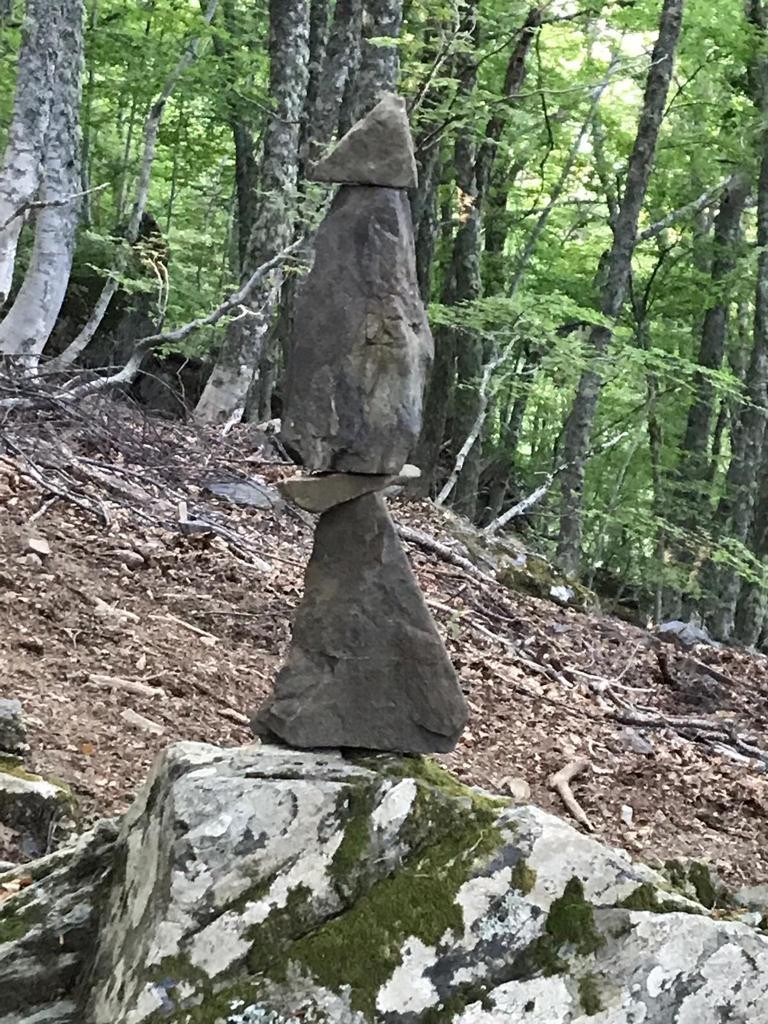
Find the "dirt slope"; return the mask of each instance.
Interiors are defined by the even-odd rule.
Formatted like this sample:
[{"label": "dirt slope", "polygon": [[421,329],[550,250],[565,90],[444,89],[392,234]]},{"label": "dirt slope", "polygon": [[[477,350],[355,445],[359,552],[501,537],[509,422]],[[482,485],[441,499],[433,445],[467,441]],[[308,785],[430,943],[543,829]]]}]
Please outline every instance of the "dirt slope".
[{"label": "dirt slope", "polygon": [[[250,742],[243,716],[263,699],[286,645],[311,541],[311,522],[289,509],[240,508],[206,494],[205,481],[256,475],[269,482],[292,470],[260,455],[261,434],[245,427],[222,436],[145,420],[119,405],[104,402],[65,420],[53,414],[0,429],[0,696],[18,697],[25,705],[35,768],[68,781],[80,801],[81,823],[124,810],[158,750],[174,739],[193,739],[229,745]],[[566,815],[547,778],[577,757],[591,762],[572,786],[597,835],[653,862],[677,856],[711,860],[731,882],[768,880],[768,776],[749,746],[768,747],[768,665],[765,659],[729,650],[660,648],[646,632],[608,618],[589,616],[516,594],[418,547],[408,550],[460,674],[472,710],[469,729],[448,763],[463,779],[495,789],[531,790],[533,801]],[[450,544],[448,521],[429,504],[392,503],[397,519]],[[653,727],[624,724],[637,718],[653,722]],[[42,539],[51,553],[37,553]]]}]

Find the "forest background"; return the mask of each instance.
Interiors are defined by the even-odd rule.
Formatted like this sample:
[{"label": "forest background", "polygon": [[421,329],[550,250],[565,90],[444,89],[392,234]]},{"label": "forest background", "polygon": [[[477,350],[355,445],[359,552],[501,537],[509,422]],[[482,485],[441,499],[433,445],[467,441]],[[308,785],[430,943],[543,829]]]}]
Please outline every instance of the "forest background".
[{"label": "forest background", "polygon": [[196,372],[187,397],[196,420],[224,424],[277,417],[296,288],[311,258],[311,236],[330,194],[305,180],[306,165],[373,104],[381,89],[397,88],[407,100],[421,179],[411,198],[420,286],[429,311],[437,348],[416,462],[422,469],[421,491],[470,519],[490,537],[510,529],[588,588],[634,604],[640,616],[698,618],[716,637],[761,646],[768,644],[768,54],[768,12],[760,0],[552,0],[540,4],[513,0],[31,0],[0,0],[0,349],[11,377],[0,403],[7,416],[31,400],[15,393],[19,375],[72,401],[101,385],[126,385],[150,350]]}]

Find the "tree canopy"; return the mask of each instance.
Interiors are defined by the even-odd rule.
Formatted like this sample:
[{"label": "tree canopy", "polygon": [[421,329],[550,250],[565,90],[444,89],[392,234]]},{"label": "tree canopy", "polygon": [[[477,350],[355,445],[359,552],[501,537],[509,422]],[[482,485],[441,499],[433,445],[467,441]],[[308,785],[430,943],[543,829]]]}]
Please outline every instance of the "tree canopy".
[{"label": "tree canopy", "polygon": [[[767,641],[768,461],[764,446],[768,393],[768,13],[760,0],[351,0],[254,3],[249,0],[26,0],[0,9],[0,144],[6,150],[0,178],[0,257],[13,276],[0,317],[0,352],[40,374],[87,325],[106,282],[123,311],[141,309],[144,320],[120,331],[108,320],[93,330],[111,335],[110,363],[127,363],[136,340],[155,335],[158,348],[200,361],[201,380],[214,367],[197,405],[197,417],[211,421],[279,416],[283,357],[296,287],[311,256],[311,236],[329,189],[306,181],[305,165],[371,105],[379,89],[396,87],[407,100],[421,180],[411,197],[420,283],[435,337],[436,355],[418,452],[423,490],[491,532],[519,530],[530,544],[597,592],[625,593],[648,618],[699,616],[717,636],[755,644]],[[32,286],[41,276],[70,282],[65,296],[22,351],[17,322],[28,323]],[[265,263],[280,256],[279,264],[217,319],[209,316]],[[163,332],[205,318],[216,322],[165,340]]]}]

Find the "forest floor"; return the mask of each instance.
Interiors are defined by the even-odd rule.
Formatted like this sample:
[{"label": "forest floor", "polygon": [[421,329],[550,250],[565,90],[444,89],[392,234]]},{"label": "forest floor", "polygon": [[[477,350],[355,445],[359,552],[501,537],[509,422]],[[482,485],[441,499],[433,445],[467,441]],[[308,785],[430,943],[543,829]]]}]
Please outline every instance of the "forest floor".
[{"label": "forest floor", "polygon": [[[285,650],[311,544],[312,518],[284,505],[259,509],[232,504],[205,491],[207,483],[256,476],[268,484],[293,471],[264,453],[262,433],[245,425],[228,434],[146,419],[129,407],[104,399],[76,413],[48,413],[0,425],[0,696],[20,698],[24,707],[35,770],[67,781],[78,799],[80,824],[125,810],[157,752],[173,740],[195,740],[227,745],[252,743],[245,716],[265,698]],[[582,756],[590,763],[571,785],[597,836],[654,865],[671,857],[708,860],[731,884],[768,881],[768,775],[749,745],[767,746],[768,662],[764,657],[706,645],[684,652],[623,621],[575,611],[519,594],[419,546],[407,544],[412,563],[445,638],[470,703],[470,723],[455,753],[443,759],[464,781],[518,796],[568,817],[549,776]],[[450,531],[450,517],[429,503],[390,502],[396,519],[458,550]]]}]

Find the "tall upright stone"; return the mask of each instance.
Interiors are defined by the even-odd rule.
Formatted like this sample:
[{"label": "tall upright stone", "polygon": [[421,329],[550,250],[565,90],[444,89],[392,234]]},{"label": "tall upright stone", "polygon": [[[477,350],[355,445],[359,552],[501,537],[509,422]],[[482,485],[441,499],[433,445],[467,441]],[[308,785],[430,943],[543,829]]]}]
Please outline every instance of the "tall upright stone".
[{"label": "tall upright stone", "polygon": [[297,747],[352,747],[408,753],[445,752],[454,748],[466,721],[466,705],[452,665],[405,555],[381,496],[372,494],[342,504],[321,516],[306,577],[304,597],[296,616],[290,650],[276,681],[274,697],[255,719],[255,731],[267,730]]},{"label": "tall upright stone", "polygon": [[[423,394],[433,355],[433,343],[418,287],[410,206],[404,188],[343,185],[317,234],[315,262],[301,289],[296,305],[286,378],[281,440],[307,469],[388,475],[398,472],[419,439]],[[371,151],[386,153],[391,173],[379,175],[382,181],[397,182],[406,176],[412,149],[403,153],[403,136],[410,142],[406,120],[386,146],[377,114],[385,100],[352,130],[326,160],[333,164],[334,181],[376,177],[366,173],[360,151],[369,152],[363,141],[373,132]],[[358,140],[345,149],[346,139]]]},{"label": "tall upright stone", "polygon": [[421,593],[380,493],[399,475],[420,434],[423,393],[433,354],[433,345],[416,278],[413,229],[406,189],[416,183],[413,149],[402,99],[388,95],[311,170],[314,178],[342,183],[317,236],[315,260],[296,305],[287,369],[281,437],[284,445],[308,470],[331,475],[290,482],[283,491],[301,505],[322,512],[286,662],[277,677],[272,697],[253,719],[254,732],[273,735],[297,747],[339,747],[410,753],[444,752],[454,748],[466,721],[467,709],[457,676]]}]

